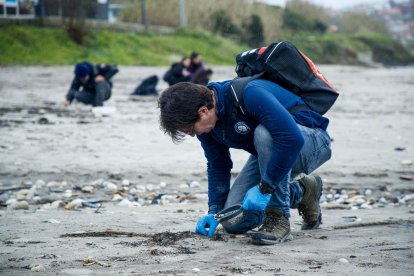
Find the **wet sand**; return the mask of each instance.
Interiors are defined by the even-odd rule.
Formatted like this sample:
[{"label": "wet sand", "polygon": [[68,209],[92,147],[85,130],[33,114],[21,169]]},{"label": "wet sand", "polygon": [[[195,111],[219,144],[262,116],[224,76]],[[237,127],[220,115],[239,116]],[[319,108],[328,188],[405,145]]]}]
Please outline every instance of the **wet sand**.
[{"label": "wet sand", "polygon": [[[240,275],[244,274],[269,275],[328,274],[409,275],[412,271],[414,220],[412,202],[400,202],[403,197],[414,193],[414,168],[412,164],[414,154],[414,101],[413,96],[414,68],[370,68],[343,66],[321,66],[321,70],[338,89],[341,95],[334,107],[327,114],[331,121],[328,131],[333,139],[333,158],[316,172],[322,176],[326,195],[333,191],[357,191],[364,194],[368,189],[374,196],[386,192],[396,197],[396,201],[389,200],[382,208],[333,210],[323,206],[324,223],[319,230],[301,232],[297,212],[292,210],[293,241],[279,246],[259,247],[250,244],[247,236],[218,235],[213,241],[185,231],[193,231],[198,218],[207,210],[205,160],[197,139],[188,139],[180,145],[175,145],[159,130],[156,97],[130,98],[130,94],[143,78],[156,73],[160,78],[167,68],[153,67],[120,67],[120,73],[114,77],[113,97],[105,104],[107,114],[103,116],[89,107],[76,103],[68,108],[63,108],[63,100],[72,76],[72,67],[4,67],[0,68],[0,182],[2,206],[0,210],[0,273],[6,275],[32,275],[38,264],[42,275],[146,275],[150,274],[187,275]],[[12,210],[6,207],[6,199],[17,198],[21,189],[28,189],[39,184],[60,195],[71,189],[71,194],[63,199],[63,206],[78,197],[102,204],[97,213],[96,205],[68,210],[61,208],[44,208],[44,204],[30,202],[27,210]],[[117,193],[125,197],[125,193],[96,187],[92,193],[85,193],[82,188],[101,179],[130,188],[146,187],[146,198],[137,205],[119,206],[120,200],[111,201]],[[107,229],[132,232],[137,236],[77,237],[60,237],[77,231],[103,231]],[[233,67],[214,67],[214,82],[234,77]],[[249,156],[242,151],[231,151],[235,176]],[[154,199],[163,195],[170,195],[164,200],[148,204],[150,191]],[[162,79],[158,85],[159,91],[167,87]],[[356,221],[350,222],[343,217],[357,217]],[[89,261],[84,259],[91,255],[97,262]]]}]

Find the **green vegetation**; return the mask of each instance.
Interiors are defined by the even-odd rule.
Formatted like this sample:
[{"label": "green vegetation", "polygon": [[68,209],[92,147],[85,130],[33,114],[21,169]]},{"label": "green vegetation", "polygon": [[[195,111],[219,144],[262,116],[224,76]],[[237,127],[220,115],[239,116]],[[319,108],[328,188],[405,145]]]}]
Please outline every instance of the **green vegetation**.
[{"label": "green vegetation", "polygon": [[235,55],[247,48],[203,31],[193,31],[179,30],[173,35],[158,36],[153,34],[145,34],[121,33],[105,31],[94,31],[86,39],[84,45],[79,45],[72,41],[63,29],[44,28],[12,25],[0,27],[1,38],[0,45],[0,65],[25,64],[23,65],[37,64],[41,65],[72,64],[84,60],[89,60],[96,63],[107,62],[126,65],[168,65],[172,62],[179,60],[183,55],[188,55],[193,51],[198,51],[207,63],[214,64],[230,64],[234,62]]},{"label": "green vegetation", "polygon": [[[169,65],[194,51],[199,52],[207,64],[219,64],[234,65],[236,54],[249,49],[264,46],[276,41],[289,40],[317,64],[373,64],[377,62],[387,65],[402,65],[414,63],[414,56],[401,43],[394,39],[383,22],[370,15],[358,13],[344,13],[334,15],[322,7],[303,0],[289,0],[284,8],[278,8],[254,1],[241,0],[239,5],[234,5],[234,1],[212,0],[197,0],[187,1],[188,29],[179,29],[179,6],[177,0],[156,0],[146,1],[145,11],[148,26],[165,26],[177,30],[171,35],[159,35],[141,30],[139,34],[126,30],[135,30],[136,22],[142,22],[143,5],[134,0],[112,0],[127,6],[119,15],[120,23],[125,24],[117,27],[118,32],[103,29],[112,28],[113,24],[93,24],[75,13],[82,7],[80,0],[72,3],[70,16],[56,22],[47,18],[31,22],[37,27],[29,26],[27,22],[10,22],[0,26],[0,52],[0,65],[23,64],[57,65],[73,64],[82,60],[88,60],[95,63],[107,62],[125,65]],[[59,2],[49,0],[50,3],[59,6]],[[62,26],[60,29],[45,26]]]},{"label": "green vegetation", "polygon": [[[85,39],[84,45],[80,45],[72,41],[64,29],[33,27],[22,25],[9,25],[0,27],[1,38],[0,43],[0,65],[70,65],[83,60],[99,63],[107,62],[125,65],[160,65],[167,66],[194,51],[198,51],[207,63],[212,64],[234,65],[236,54],[251,48],[251,46],[237,44],[231,40],[222,38],[205,31],[184,29],[179,29],[172,35],[165,35],[161,36],[149,33],[141,34],[104,31],[92,31]],[[285,32],[282,39],[291,41],[303,52],[317,64],[359,64],[359,54],[371,56],[374,62],[380,62],[386,65],[401,65],[414,63],[414,57],[403,46],[388,35],[370,32],[357,34],[306,32]]]},{"label": "green vegetation", "polygon": [[257,14],[253,14],[243,22],[242,26],[245,31],[244,35],[242,38],[242,42],[252,47],[258,47],[258,45],[263,45],[265,40],[263,34],[264,27],[261,19],[260,16],[256,15]]}]

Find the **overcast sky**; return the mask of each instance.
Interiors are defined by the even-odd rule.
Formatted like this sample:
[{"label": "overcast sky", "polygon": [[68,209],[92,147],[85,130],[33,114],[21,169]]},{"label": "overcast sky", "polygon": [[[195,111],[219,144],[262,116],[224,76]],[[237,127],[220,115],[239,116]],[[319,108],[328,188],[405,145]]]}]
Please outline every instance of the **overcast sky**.
[{"label": "overcast sky", "polygon": [[[328,8],[337,9],[343,9],[351,7],[355,5],[364,4],[380,4],[378,5],[384,4],[388,2],[387,0],[306,0],[308,1]],[[260,0],[260,1],[278,5],[280,6],[284,6],[286,2],[286,0]],[[399,2],[401,1],[396,1]]]}]

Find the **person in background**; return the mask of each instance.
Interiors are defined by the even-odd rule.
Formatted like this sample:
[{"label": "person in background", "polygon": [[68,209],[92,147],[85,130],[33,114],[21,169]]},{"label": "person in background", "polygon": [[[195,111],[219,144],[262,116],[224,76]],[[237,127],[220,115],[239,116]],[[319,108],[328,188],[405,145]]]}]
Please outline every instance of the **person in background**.
[{"label": "person in background", "polygon": [[190,58],[188,57],[183,57],[181,61],[177,63],[172,64],[170,69],[164,74],[163,79],[165,81],[170,85],[172,85],[181,82],[186,82],[190,81],[190,73],[188,70],[190,66],[191,62]]},{"label": "person in background", "polygon": [[213,72],[212,69],[208,68],[209,69],[202,69],[197,71],[194,78],[193,83],[202,85],[206,85],[211,81]]},{"label": "person in background", "polygon": [[200,54],[196,52],[192,52],[190,56],[191,62],[191,63],[188,70],[189,70],[190,74],[190,82],[192,82],[194,83],[198,72],[204,69],[204,63],[201,58],[201,56]]},{"label": "person in background", "polygon": [[119,71],[116,65],[106,64],[102,64],[94,65],[87,61],[76,64],[74,72],[75,77],[72,82],[64,103],[65,106],[69,106],[74,100],[96,107],[97,106],[103,106],[104,101],[108,100],[111,96],[112,85],[111,78]]}]

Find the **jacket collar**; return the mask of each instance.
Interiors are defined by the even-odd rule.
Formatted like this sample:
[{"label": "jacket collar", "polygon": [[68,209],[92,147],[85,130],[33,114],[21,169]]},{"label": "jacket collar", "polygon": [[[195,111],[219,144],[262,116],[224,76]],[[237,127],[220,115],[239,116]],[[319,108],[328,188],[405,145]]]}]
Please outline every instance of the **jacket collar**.
[{"label": "jacket collar", "polygon": [[231,81],[229,79],[228,81],[220,82],[210,82],[207,86],[208,88],[213,90],[215,95],[216,101],[216,112],[219,119],[225,118],[224,117],[226,113],[225,98],[228,92],[230,85]]}]

